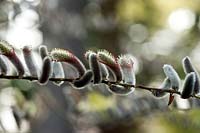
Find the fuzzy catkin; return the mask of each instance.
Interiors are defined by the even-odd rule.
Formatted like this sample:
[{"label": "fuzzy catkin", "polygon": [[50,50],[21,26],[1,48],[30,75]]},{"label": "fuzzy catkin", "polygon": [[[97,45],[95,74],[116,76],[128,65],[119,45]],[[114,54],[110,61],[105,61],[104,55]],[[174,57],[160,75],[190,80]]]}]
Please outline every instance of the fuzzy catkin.
[{"label": "fuzzy catkin", "polygon": [[33,53],[31,48],[27,46],[25,46],[22,51],[23,51],[23,55],[24,55],[25,62],[31,75],[31,76],[38,77],[38,73],[35,60],[34,61]]},{"label": "fuzzy catkin", "polygon": [[42,59],[44,59],[47,55],[48,57],[48,51],[47,46],[43,45],[42,44],[39,48],[39,53]]},{"label": "fuzzy catkin", "polygon": [[74,80],[73,83],[72,83],[75,88],[81,89],[87,85],[92,81],[93,76],[93,72],[91,70],[87,70],[85,74],[79,79],[78,80]]},{"label": "fuzzy catkin", "polygon": [[[134,64],[133,57],[130,55],[122,55],[124,56],[120,56],[117,61],[118,61],[118,62],[121,67],[122,72],[123,76],[123,79],[124,83],[131,84],[131,85],[135,85],[136,83],[136,81],[134,69]],[[136,88],[132,87],[130,88],[133,90]]]},{"label": "fuzzy catkin", "polygon": [[[90,67],[91,69],[92,67],[92,65],[90,65],[89,58],[91,55],[96,56],[96,60],[95,58],[96,61],[94,61],[98,63],[98,65],[99,66],[95,65],[100,68],[98,68],[100,72],[101,73],[97,74],[101,76],[101,79],[108,80],[109,76],[109,73],[107,67],[102,63],[98,61],[96,52],[92,51],[93,50],[89,50],[87,51],[86,51],[84,55],[86,59],[87,60],[88,60]],[[97,63],[93,63],[95,64]],[[95,76],[95,74],[93,75]],[[95,79],[95,77],[93,78]]]},{"label": "fuzzy catkin", "polygon": [[187,56],[184,58],[183,58],[182,62],[184,71],[186,74],[191,72],[195,72],[195,70],[193,66],[189,57]]},{"label": "fuzzy catkin", "polygon": [[163,67],[164,72],[166,76],[167,77],[168,77],[171,83],[172,90],[173,89],[177,91],[179,90],[180,86],[180,78],[177,72],[176,71],[171,65],[165,64]]},{"label": "fuzzy catkin", "polygon": [[13,65],[14,65],[17,70],[19,78],[23,77],[23,76],[25,72],[24,67],[22,63],[16,53],[14,48],[7,42],[3,40],[0,40],[0,53],[8,58]]},{"label": "fuzzy catkin", "polygon": [[13,46],[8,43],[7,41],[1,40],[0,41],[0,53],[4,55],[8,55],[12,53],[14,50]]},{"label": "fuzzy catkin", "polygon": [[43,85],[47,83],[49,79],[52,74],[52,67],[51,58],[47,56],[47,57],[44,58],[43,61],[42,69],[41,74],[38,81],[39,81],[39,83]]},{"label": "fuzzy catkin", "polygon": [[189,98],[192,93],[193,93],[195,85],[196,76],[194,72],[190,72],[192,73],[187,74],[185,78],[183,87],[181,95],[181,98],[185,99]]},{"label": "fuzzy catkin", "polygon": [[11,53],[10,55],[6,55],[6,56],[11,62],[15,67],[18,73],[19,78],[23,77],[23,76],[25,72],[24,67],[18,56],[17,56],[15,52]]},{"label": "fuzzy catkin", "polygon": [[97,58],[96,54],[90,54],[89,57],[89,66],[93,73],[93,83],[96,84],[100,83],[102,79],[101,70],[99,64],[97,60]]},{"label": "fuzzy catkin", "polygon": [[196,79],[195,82],[194,93],[197,94],[200,92],[200,87],[199,74],[198,73],[193,66],[191,61],[189,57],[188,56],[184,58],[183,57],[182,63],[184,70],[185,73],[187,74],[191,72],[195,72]]},{"label": "fuzzy catkin", "polygon": [[52,50],[50,54],[53,60],[59,62],[64,62],[69,64],[75,68],[79,74],[79,77],[83,76],[85,74],[86,70],[85,66],[84,65],[79,59],[79,58],[75,56],[75,55],[68,51],[69,50],[55,48],[55,49]]},{"label": "fuzzy catkin", "polygon": [[97,57],[99,61],[100,62],[106,65],[111,71],[114,77],[115,77],[115,81],[122,81],[122,71],[120,66],[113,55],[107,51],[105,50],[99,50],[97,53]]}]

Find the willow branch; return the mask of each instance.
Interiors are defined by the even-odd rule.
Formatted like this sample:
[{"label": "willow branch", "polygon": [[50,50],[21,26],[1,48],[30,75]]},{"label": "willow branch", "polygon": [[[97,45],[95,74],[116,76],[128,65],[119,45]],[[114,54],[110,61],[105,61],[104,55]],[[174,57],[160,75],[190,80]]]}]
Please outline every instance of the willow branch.
[{"label": "willow branch", "polygon": [[[171,94],[175,94],[180,95],[182,94],[178,91],[171,89],[161,89],[156,87],[152,87],[141,85],[135,85],[123,83],[111,81],[106,80],[102,80],[102,83],[109,85],[109,84],[113,84],[120,85],[126,87],[133,87],[139,89],[147,90],[151,92],[156,91],[163,92]],[[38,80],[38,78],[36,77],[28,76],[22,77],[10,75],[0,75],[0,79],[18,80],[23,79],[23,80],[27,80],[31,81]],[[63,81],[72,82],[77,79],[58,78],[49,78],[49,81]],[[200,99],[200,96],[194,95],[189,96],[195,98],[197,99]]]}]

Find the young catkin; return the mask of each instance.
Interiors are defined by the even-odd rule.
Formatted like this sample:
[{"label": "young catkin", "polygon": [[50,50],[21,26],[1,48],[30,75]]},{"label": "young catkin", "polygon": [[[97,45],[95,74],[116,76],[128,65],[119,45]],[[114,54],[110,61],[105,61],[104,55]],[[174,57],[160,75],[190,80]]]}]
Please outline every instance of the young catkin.
[{"label": "young catkin", "polygon": [[194,93],[197,94],[200,92],[200,87],[199,74],[198,73],[193,66],[191,61],[189,57],[188,56],[184,58],[183,57],[182,63],[184,70],[185,73],[187,74],[191,72],[195,72],[196,79],[195,82]]},{"label": "young catkin", "polygon": [[39,53],[42,59],[44,59],[47,55],[48,57],[48,51],[47,46],[43,45],[42,44],[39,48]]},{"label": "young catkin", "polygon": [[[134,70],[134,64],[133,57],[130,55],[122,55],[124,56],[120,56],[117,61],[118,61],[119,65],[120,64],[123,76],[123,79],[124,83],[135,85],[136,83],[135,73]],[[133,90],[136,88],[132,87],[130,88]]]},{"label": "young catkin", "polygon": [[0,67],[1,73],[2,75],[6,75],[7,74],[9,70],[8,71],[9,67],[7,64],[7,62],[6,62],[4,57],[2,56],[4,55],[0,55]]},{"label": "young catkin", "polygon": [[168,77],[169,78],[171,85],[172,89],[176,90],[177,92],[179,90],[180,86],[180,78],[176,71],[175,70],[171,65],[165,64],[163,67],[164,72],[167,78]]},{"label": "young catkin", "polygon": [[38,80],[40,84],[44,85],[45,84],[47,83],[49,79],[52,74],[52,69],[51,58],[47,56],[47,57],[44,58],[43,61],[42,69],[41,74]]},{"label": "young catkin", "polygon": [[[163,82],[159,88],[163,90],[170,89],[171,88],[171,84],[169,78],[165,78]],[[156,97],[162,97],[166,95],[168,93],[164,92],[163,92],[155,90],[151,93]]]},{"label": "young catkin", "polygon": [[83,76],[79,79],[78,80],[74,80],[72,83],[75,88],[82,89],[83,88],[91,82],[93,78],[93,72],[91,70],[87,70]]},{"label": "young catkin", "polygon": [[193,66],[189,57],[187,56],[184,58],[183,58],[182,62],[184,70],[184,71],[186,74],[192,72],[196,71],[195,70]]},{"label": "young catkin", "polygon": [[6,56],[11,62],[15,67],[17,69],[18,75],[20,78],[23,77],[23,76],[25,72],[24,67],[18,56],[17,56],[15,52],[14,52],[11,54]]},{"label": "young catkin", "polygon": [[129,87],[125,87],[120,85],[111,84],[108,88],[110,88],[108,90],[112,93],[118,95],[127,95],[133,92],[135,90]]},{"label": "young catkin", "polygon": [[0,53],[8,58],[15,67],[17,69],[18,75],[20,78],[23,77],[23,76],[25,72],[24,67],[22,63],[19,58],[15,52],[14,48],[7,42],[2,40],[0,40]]},{"label": "young catkin", "polygon": [[[53,73],[52,77],[55,78],[65,78],[65,73],[61,62],[53,62]],[[53,83],[58,86],[62,85],[64,82],[65,81],[54,81]]]},{"label": "young catkin", "polygon": [[101,79],[108,80],[109,76],[109,73],[107,68],[103,63],[99,62],[97,58],[97,54],[93,51],[91,50],[90,50],[86,51],[86,53],[84,55],[87,61],[88,60],[89,62],[89,56],[91,55],[95,55],[96,57],[97,63],[100,65],[98,66],[100,70]]},{"label": "young catkin", "polygon": [[75,68],[79,74],[79,77],[83,76],[85,74],[86,70],[85,66],[83,64],[79,59],[78,57],[77,57],[73,54],[67,50],[63,49],[58,49],[56,48],[52,50],[50,54],[53,60],[55,61],[68,63],[69,64]]},{"label": "young catkin", "polygon": [[115,81],[122,81],[122,71],[120,66],[116,60],[116,59],[112,54],[105,50],[101,50],[97,52],[97,57],[99,61],[100,62],[104,64],[110,69],[112,73],[115,78]]},{"label": "young catkin", "polygon": [[32,50],[29,46],[25,46],[22,51],[23,51],[23,55],[24,55],[25,62],[31,75],[31,76],[38,77],[38,73],[35,60],[34,59]]},{"label": "young catkin", "polygon": [[196,76],[194,72],[190,72],[192,73],[187,74],[184,81],[183,90],[182,88],[181,98],[186,99],[190,97],[194,90],[195,84]]},{"label": "young catkin", "polygon": [[90,54],[89,57],[89,66],[93,73],[93,83],[96,84],[100,83],[102,79],[101,71],[99,63],[98,63],[96,54]]}]

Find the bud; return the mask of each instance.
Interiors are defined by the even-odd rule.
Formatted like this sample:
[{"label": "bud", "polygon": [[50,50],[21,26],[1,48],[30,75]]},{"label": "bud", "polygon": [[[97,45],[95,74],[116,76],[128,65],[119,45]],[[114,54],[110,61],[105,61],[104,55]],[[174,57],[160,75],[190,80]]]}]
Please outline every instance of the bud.
[{"label": "bud", "polygon": [[93,72],[91,70],[87,70],[85,74],[79,79],[78,80],[74,80],[72,83],[75,88],[77,88],[81,89],[87,85],[92,81],[93,77]]},{"label": "bud", "polygon": [[50,54],[54,61],[63,62],[65,62],[73,66],[78,72],[80,77],[84,75],[86,71],[86,69],[82,62],[74,55],[70,52],[66,50],[62,49],[58,49],[56,48],[52,50]]},{"label": "bud", "polygon": [[51,58],[47,56],[47,58],[46,56],[43,60],[43,64],[41,74],[38,81],[40,82],[38,83],[41,83],[43,85],[47,83],[49,79],[52,74],[52,69]]},{"label": "bud", "polygon": [[194,93],[197,94],[200,92],[200,88],[199,75],[198,73],[193,66],[191,61],[189,57],[188,56],[186,57],[182,60],[182,62],[185,74],[186,73],[187,74],[191,72],[195,72],[196,79],[195,82]]},{"label": "bud", "polygon": [[[134,60],[132,56],[130,55],[123,55],[118,58],[118,63],[120,64],[123,76],[123,80],[125,83],[135,85],[136,83],[136,81],[134,69],[134,64],[133,60]],[[131,89],[133,90],[136,89],[132,87]]]},{"label": "bud", "polygon": [[125,87],[120,85],[111,84],[109,87],[109,91],[113,93],[113,94],[120,95],[128,95],[134,91],[134,89],[129,87]]},{"label": "bud", "polygon": [[183,87],[181,95],[181,98],[186,99],[190,97],[194,90],[195,85],[195,81],[196,79],[195,78],[196,76],[194,72],[190,72],[192,73],[187,74],[185,78]]},{"label": "bud", "polygon": [[47,46],[43,45],[42,44],[39,48],[39,53],[42,59],[44,59],[47,55],[48,57],[48,51]]},{"label": "bud", "polygon": [[121,81],[122,79],[122,73],[120,65],[118,63],[112,54],[105,50],[100,50],[99,52],[98,50],[97,56],[98,60],[102,63],[106,65],[111,71],[113,75],[114,76],[116,81]]},{"label": "bud", "polygon": [[[171,84],[169,78],[165,78],[163,82],[159,88],[162,90],[170,89],[171,88]],[[166,95],[167,93],[166,92],[162,92],[157,90],[153,90],[152,94],[157,97],[162,97]]]},{"label": "bud", "polygon": [[24,55],[25,62],[31,75],[31,76],[38,77],[38,74],[35,59],[34,61],[33,53],[31,48],[27,46],[25,46],[22,51],[23,51],[23,55]]},{"label": "bud", "polygon": [[[51,77],[58,78],[65,78],[65,75],[63,67],[61,62],[53,62],[53,76]],[[56,85],[60,86],[65,82],[63,81],[54,81],[53,83]]]},{"label": "bud", "polygon": [[1,54],[0,56],[0,63],[1,75],[6,75],[7,74],[9,70],[8,69],[9,67],[5,59]]},{"label": "bud", "polygon": [[176,90],[177,92],[179,90],[180,86],[180,79],[177,73],[173,67],[171,65],[165,64],[163,67],[164,72],[167,78],[168,77],[169,78],[171,85],[172,89]]}]

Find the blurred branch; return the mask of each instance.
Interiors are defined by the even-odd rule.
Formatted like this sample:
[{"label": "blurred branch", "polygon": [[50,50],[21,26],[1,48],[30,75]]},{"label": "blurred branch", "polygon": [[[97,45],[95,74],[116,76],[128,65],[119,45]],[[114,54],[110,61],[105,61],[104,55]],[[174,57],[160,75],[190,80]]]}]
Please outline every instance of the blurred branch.
[{"label": "blurred branch", "polygon": [[[147,90],[151,92],[156,91],[160,92],[164,92],[168,93],[172,95],[173,94],[181,95],[181,92],[171,89],[164,89],[153,87],[146,86],[142,85],[135,85],[123,83],[111,81],[106,80],[102,80],[101,84],[102,83],[109,85],[113,84],[118,85],[120,85],[126,87],[132,87],[140,89]],[[0,75],[0,79],[12,79],[10,80],[15,79],[20,80],[20,79],[32,81],[37,80],[39,79],[36,77],[28,76],[24,77],[14,76],[10,76]],[[58,78],[49,78],[49,81],[63,81],[72,82],[77,79]],[[200,96],[194,95],[191,95],[189,96],[197,99],[200,99]]]}]

